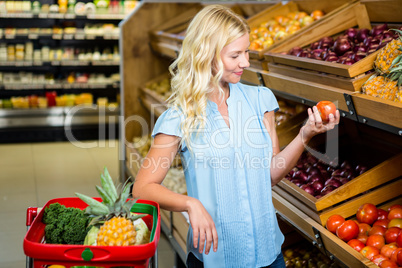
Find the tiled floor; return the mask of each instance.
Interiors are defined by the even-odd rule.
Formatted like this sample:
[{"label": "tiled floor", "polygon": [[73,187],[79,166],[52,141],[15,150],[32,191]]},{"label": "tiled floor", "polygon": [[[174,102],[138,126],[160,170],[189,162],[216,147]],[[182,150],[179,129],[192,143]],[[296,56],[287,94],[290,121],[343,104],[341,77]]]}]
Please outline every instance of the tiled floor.
[{"label": "tiled floor", "polygon": [[[75,191],[91,196],[98,196],[94,185],[100,185],[100,174],[106,165],[112,177],[117,181],[119,176],[118,159],[118,144],[115,140],[103,144],[99,143],[93,148],[80,148],[68,142],[17,144],[0,144],[0,264],[0,268],[20,268],[25,267],[26,262],[23,250],[23,239],[26,232],[26,210],[29,206],[41,208],[49,199],[74,196]],[[174,255],[167,241],[162,234],[158,249],[158,263],[161,268],[174,267]]]}]

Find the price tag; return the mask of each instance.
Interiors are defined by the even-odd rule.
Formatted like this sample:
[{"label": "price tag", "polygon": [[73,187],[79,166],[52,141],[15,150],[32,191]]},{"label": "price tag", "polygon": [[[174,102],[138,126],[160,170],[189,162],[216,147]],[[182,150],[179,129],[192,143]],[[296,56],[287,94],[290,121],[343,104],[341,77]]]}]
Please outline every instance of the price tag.
[{"label": "price tag", "polygon": [[64,18],[65,16],[65,19],[75,19],[76,17],[76,15],[74,14],[65,14]]},{"label": "price tag", "polygon": [[73,34],[64,34],[64,39],[67,40],[72,40],[74,36]]},{"label": "price tag", "polygon": [[62,35],[60,34],[54,34],[53,33],[52,38],[56,40],[61,40],[62,39]]},{"label": "price tag", "polygon": [[38,13],[38,18],[44,19],[48,18],[48,14],[46,13],[40,13],[39,15]]},{"label": "price tag", "polygon": [[19,67],[24,66],[24,62],[22,61],[16,61],[15,64],[15,66]]},{"label": "price tag", "polygon": [[86,38],[88,40],[92,40],[96,39],[96,35],[87,35]]},{"label": "price tag", "polygon": [[85,38],[85,34],[76,34],[75,37],[76,40],[84,40]]},{"label": "price tag", "polygon": [[39,35],[37,34],[28,34],[28,39],[38,39]]},{"label": "price tag", "polygon": [[50,13],[48,16],[48,18],[57,19],[62,19],[64,18],[64,14],[55,13],[55,14]]},{"label": "price tag", "polygon": [[14,34],[10,35],[11,34],[6,34],[5,37],[5,39],[15,39],[15,35]]},{"label": "price tag", "polygon": [[33,66],[42,66],[43,64],[43,62],[41,61],[33,61]]},{"label": "price tag", "polygon": [[60,61],[51,61],[51,65],[56,66],[60,66]]},{"label": "price tag", "polygon": [[24,64],[22,65],[27,66],[32,66],[32,61],[24,61]]}]

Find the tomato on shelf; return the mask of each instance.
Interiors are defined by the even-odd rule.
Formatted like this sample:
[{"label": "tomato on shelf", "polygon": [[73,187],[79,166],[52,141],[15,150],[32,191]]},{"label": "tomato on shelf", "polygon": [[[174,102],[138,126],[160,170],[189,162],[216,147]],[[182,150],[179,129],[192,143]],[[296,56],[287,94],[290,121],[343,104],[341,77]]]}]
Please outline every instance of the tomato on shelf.
[{"label": "tomato on shelf", "polygon": [[377,219],[378,218],[378,214],[377,209],[375,205],[368,203],[366,203],[359,207],[359,208],[356,214],[356,216],[357,220],[361,223],[373,224]]},{"label": "tomato on shelf", "polygon": [[345,222],[345,218],[337,214],[330,216],[327,220],[326,224],[326,228],[331,232],[335,234],[337,229],[341,224]]},{"label": "tomato on shelf", "polygon": [[336,231],[336,235],[341,239],[346,242],[352,239],[357,237],[359,232],[359,227],[357,223],[355,221],[351,220],[347,220],[338,227]]}]

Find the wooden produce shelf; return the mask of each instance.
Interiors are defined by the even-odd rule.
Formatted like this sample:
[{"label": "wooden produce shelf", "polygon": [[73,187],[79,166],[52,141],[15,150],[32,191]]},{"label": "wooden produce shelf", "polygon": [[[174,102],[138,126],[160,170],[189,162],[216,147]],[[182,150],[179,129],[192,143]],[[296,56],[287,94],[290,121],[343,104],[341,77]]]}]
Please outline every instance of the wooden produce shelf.
[{"label": "wooden produce shelf", "polygon": [[[324,70],[320,71],[315,71],[309,70],[304,68],[303,63],[303,57],[301,62],[300,60],[300,67],[289,66],[284,64],[268,63],[268,70],[273,73],[284,75],[286,76],[309,81],[316,83],[322,84],[341,89],[346,90],[353,92],[359,92],[362,86],[369,78],[373,74],[362,74],[352,78],[349,78],[324,72]],[[283,56],[293,57],[294,56],[284,55]],[[332,62],[327,64],[333,64]]]},{"label": "wooden produce shelf", "polygon": [[[367,171],[351,180],[333,191],[318,199],[307,193],[289,180],[285,179],[279,182],[274,189],[277,193],[284,197],[290,202],[298,206],[301,210],[319,223],[325,225],[327,218],[331,215],[336,213],[345,217],[349,217],[354,214],[361,203],[370,202],[376,205],[387,201],[400,195],[402,187],[402,170],[398,167],[402,161],[402,154],[399,147],[381,140],[370,134],[357,134],[350,126],[344,125],[345,128],[349,127],[348,132],[343,133],[338,137],[326,141],[326,144],[335,143],[339,150],[338,155],[340,164],[345,160],[352,164],[352,166],[360,165],[368,167]],[[309,144],[312,148],[316,148],[321,151],[322,144],[320,140],[314,140]]]},{"label": "wooden produce shelf", "polygon": [[349,111],[345,101],[344,94],[350,94],[350,91],[344,90],[338,88],[325,85],[304,80],[290,77],[283,75],[265,71],[261,71],[262,76],[265,84],[268,88],[272,89],[288,94],[295,96],[303,100],[307,100],[316,103],[322,100],[328,100],[334,102],[337,106],[337,108],[344,111]]},{"label": "wooden produce shelf", "polygon": [[[308,14],[315,10],[319,10],[323,9],[321,6],[317,5],[313,7],[309,6],[307,1],[290,1],[285,4],[279,3],[260,12],[247,20],[250,28],[259,27],[263,23],[273,19],[278,16],[285,16],[291,12],[306,11]],[[350,3],[345,3],[348,1],[334,1],[334,5],[327,5],[326,9],[326,13],[323,17],[300,29],[293,34],[287,36],[281,40],[277,41],[272,45],[265,49],[259,50],[250,50],[250,58],[260,60],[264,58],[264,54],[269,51],[277,47],[281,47],[282,45],[287,43],[289,39],[296,35],[301,35],[310,28],[314,28],[318,23],[323,22],[332,17],[337,15],[341,11],[351,5]]]},{"label": "wooden produce shelf", "polygon": [[[277,193],[273,191],[272,195],[275,208],[281,217],[298,229],[301,233],[315,243],[321,246],[348,267],[364,267],[375,268],[377,266],[351,247],[337,237],[300,210],[299,208],[289,202]],[[322,246],[318,240],[318,236],[322,241]]]},{"label": "wooden produce shelf", "polygon": [[365,5],[358,3],[356,3],[343,9],[334,16],[322,21],[311,27],[302,33],[296,35],[286,43],[276,47],[265,53],[265,60],[269,62],[288,65],[301,68],[338,75],[348,77],[354,77],[370,70],[373,68],[373,63],[378,52],[379,51],[373,53],[352,65],[348,65],[337,63],[329,62],[306,58],[297,57],[292,55],[284,55],[279,53],[288,51],[292,48],[298,46],[303,48],[317,41],[326,36],[331,36],[338,35],[349,28],[355,27],[371,29],[371,24]]}]

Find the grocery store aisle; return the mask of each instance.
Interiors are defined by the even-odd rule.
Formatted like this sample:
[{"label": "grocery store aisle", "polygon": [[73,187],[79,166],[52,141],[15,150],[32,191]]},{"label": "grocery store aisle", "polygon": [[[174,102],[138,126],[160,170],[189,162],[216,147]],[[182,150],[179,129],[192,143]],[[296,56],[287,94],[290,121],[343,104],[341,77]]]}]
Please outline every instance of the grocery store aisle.
[{"label": "grocery store aisle", "polygon": [[[118,161],[118,141],[111,140],[102,144],[94,141],[86,144],[96,145],[92,148],[80,148],[68,142],[36,143],[22,144],[0,144],[0,256],[0,268],[18,268],[25,267],[25,256],[23,252],[23,239],[26,232],[25,220],[27,207],[42,207],[49,199],[74,196],[75,191],[91,196],[98,196],[94,185],[100,185],[100,177],[103,167],[107,167],[112,177],[117,181],[119,176]],[[159,267],[174,267],[173,253],[162,235],[159,247]]]}]

